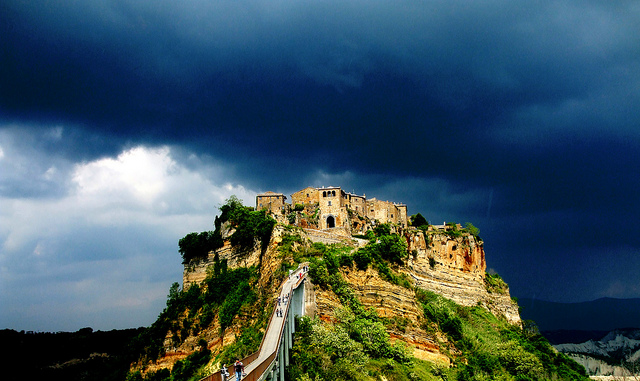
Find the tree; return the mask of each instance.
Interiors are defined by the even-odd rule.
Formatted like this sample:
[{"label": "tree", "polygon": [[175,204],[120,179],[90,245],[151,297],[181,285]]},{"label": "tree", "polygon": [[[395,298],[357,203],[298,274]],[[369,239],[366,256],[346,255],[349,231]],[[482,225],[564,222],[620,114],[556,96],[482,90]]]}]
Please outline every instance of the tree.
[{"label": "tree", "polygon": [[171,286],[169,292],[167,303],[168,307],[169,306],[173,303],[179,298],[180,294],[180,286],[178,282],[174,282]]},{"label": "tree", "polygon": [[375,234],[379,237],[384,236],[390,235],[391,233],[391,226],[387,223],[378,225],[373,229]]},{"label": "tree", "polygon": [[403,264],[403,260],[408,256],[407,247],[405,240],[401,237],[396,234],[391,235],[387,235],[380,237],[380,241],[377,245],[377,250],[380,256],[385,259],[393,263],[401,265]]},{"label": "tree", "polygon": [[371,253],[369,247],[364,247],[356,251],[353,255],[353,260],[356,264],[359,270],[366,270],[369,264],[371,263],[372,259]]},{"label": "tree", "polygon": [[194,258],[205,258],[211,250],[213,251],[223,246],[223,241],[219,231],[217,229],[215,232],[207,231],[199,233],[195,233],[195,232],[187,234],[186,236],[179,240],[179,252],[183,258],[183,263],[187,263]]},{"label": "tree", "polygon": [[221,215],[219,219],[219,223],[223,223],[227,221],[232,221],[233,224],[237,223],[237,213],[245,209],[243,205],[241,200],[235,195],[231,195],[219,209],[221,211]]},{"label": "tree", "polygon": [[415,214],[410,217],[411,222],[411,226],[418,227],[426,225],[429,225],[429,222],[419,213]]},{"label": "tree", "polygon": [[480,240],[479,235],[480,230],[472,224],[470,222],[466,222],[465,227],[465,228],[467,231],[468,232],[476,238]]}]

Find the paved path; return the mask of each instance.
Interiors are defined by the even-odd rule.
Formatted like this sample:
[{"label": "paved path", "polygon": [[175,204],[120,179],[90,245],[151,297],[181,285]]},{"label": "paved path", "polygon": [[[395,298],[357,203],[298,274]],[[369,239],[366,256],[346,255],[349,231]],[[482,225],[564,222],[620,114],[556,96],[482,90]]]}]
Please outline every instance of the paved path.
[{"label": "paved path", "polygon": [[[248,374],[252,371],[278,349],[278,341],[285,319],[284,317],[276,317],[274,308],[274,311],[271,323],[268,328],[267,332],[265,333],[258,357],[249,364],[245,366],[245,374]],[[290,296],[294,285],[299,281],[298,274],[302,273],[304,274],[301,267],[298,267],[289,277],[284,284],[280,293],[280,301],[284,300],[285,295],[289,294]],[[281,305],[275,309],[281,308],[284,316],[290,304],[287,300],[287,304],[281,303]]]}]

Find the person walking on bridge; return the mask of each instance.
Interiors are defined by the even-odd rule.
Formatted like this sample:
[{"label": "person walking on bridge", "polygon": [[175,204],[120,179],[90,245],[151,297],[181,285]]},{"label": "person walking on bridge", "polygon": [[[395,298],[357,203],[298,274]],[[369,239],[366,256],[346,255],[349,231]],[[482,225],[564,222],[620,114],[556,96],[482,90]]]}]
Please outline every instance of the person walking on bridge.
[{"label": "person walking on bridge", "polygon": [[242,378],[244,370],[244,366],[242,362],[237,359],[234,365],[234,368],[236,377],[236,381],[240,381]]},{"label": "person walking on bridge", "polygon": [[229,380],[228,379],[230,375],[227,370],[227,368],[226,363],[224,363],[221,368],[221,373],[223,381]]}]

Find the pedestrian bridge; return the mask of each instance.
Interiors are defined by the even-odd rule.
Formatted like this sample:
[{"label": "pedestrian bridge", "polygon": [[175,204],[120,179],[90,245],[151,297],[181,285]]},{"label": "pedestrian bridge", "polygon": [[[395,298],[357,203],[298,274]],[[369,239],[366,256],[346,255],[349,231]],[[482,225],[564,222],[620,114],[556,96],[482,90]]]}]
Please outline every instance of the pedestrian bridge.
[{"label": "pedestrian bridge", "polygon": [[[284,381],[284,368],[289,365],[289,351],[292,347],[293,335],[295,331],[295,317],[305,315],[305,289],[311,285],[306,282],[306,273],[303,269],[305,264],[301,264],[284,282],[279,296],[281,301],[289,294],[288,302],[275,307],[282,309],[283,317],[276,316],[275,310],[271,317],[259,349],[257,352],[241,360],[245,366],[245,375],[241,380],[252,381]],[[233,364],[229,364],[229,370],[230,376],[225,380],[219,371],[200,380],[202,381],[236,381],[237,379],[234,373]]]}]

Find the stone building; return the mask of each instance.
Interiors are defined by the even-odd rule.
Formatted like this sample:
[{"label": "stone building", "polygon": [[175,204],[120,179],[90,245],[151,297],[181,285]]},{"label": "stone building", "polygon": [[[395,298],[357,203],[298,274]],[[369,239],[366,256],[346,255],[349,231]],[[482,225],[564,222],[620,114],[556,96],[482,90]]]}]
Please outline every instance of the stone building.
[{"label": "stone building", "polygon": [[[404,227],[408,226],[407,209],[406,205],[392,202],[366,198],[366,195],[358,195],[346,192],[339,187],[307,187],[291,195],[291,206],[302,205],[307,213],[317,215],[319,229],[343,228],[350,233],[354,224],[351,220],[356,217],[369,219],[378,223],[392,223]],[[282,193],[267,192],[256,196],[256,209],[267,209],[273,214],[280,212],[287,207],[286,198]]]},{"label": "stone building", "polygon": [[270,191],[260,194],[256,195],[256,210],[261,210],[266,209],[272,214],[281,215],[288,206],[286,202],[286,196],[281,193],[277,193]]},{"label": "stone building", "polygon": [[291,196],[293,205],[300,204],[306,206],[319,203],[318,192],[318,188],[308,187],[292,194]]}]

